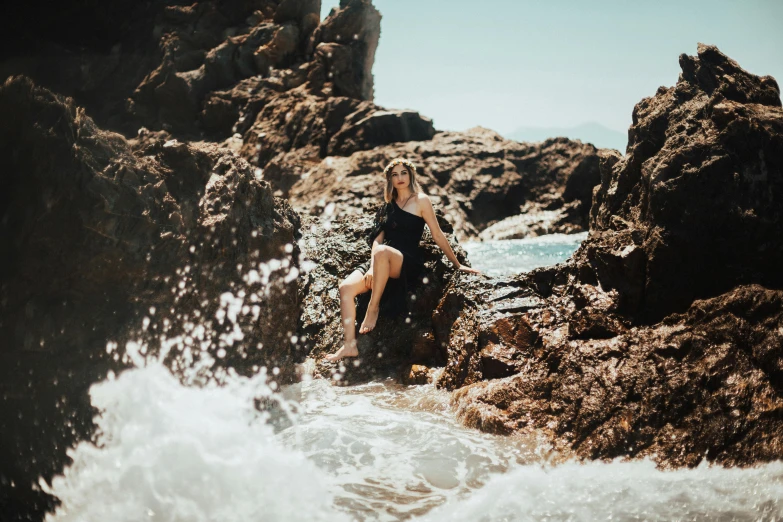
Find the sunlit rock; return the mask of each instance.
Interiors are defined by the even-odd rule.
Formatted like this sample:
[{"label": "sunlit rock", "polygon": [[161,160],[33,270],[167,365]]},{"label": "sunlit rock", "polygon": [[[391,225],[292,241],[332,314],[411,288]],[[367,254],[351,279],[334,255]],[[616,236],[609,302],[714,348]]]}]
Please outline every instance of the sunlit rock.
[{"label": "sunlit rock", "polygon": [[[567,263],[501,281],[452,280],[435,313],[436,336],[448,351],[448,362],[436,384],[451,390],[458,416],[468,425],[492,433],[545,432],[557,447],[589,459],[651,456],[664,466],[695,466],[705,459],[733,466],[779,459],[783,445],[783,423],[777,413],[783,406],[780,386],[783,343],[783,280],[778,266],[783,266],[782,167],[779,153],[783,148],[783,113],[776,82],[772,78],[752,76],[712,46],[699,45],[697,57],[681,56],[682,75],[675,88],[663,88],[636,106],[627,155],[602,154],[601,185],[595,189],[589,237]],[[511,310],[504,302],[527,300],[528,307]]]}]

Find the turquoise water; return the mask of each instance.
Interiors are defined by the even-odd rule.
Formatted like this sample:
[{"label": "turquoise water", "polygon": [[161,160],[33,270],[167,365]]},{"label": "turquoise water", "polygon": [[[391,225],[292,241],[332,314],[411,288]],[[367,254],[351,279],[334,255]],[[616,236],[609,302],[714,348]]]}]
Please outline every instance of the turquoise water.
[{"label": "turquoise water", "polygon": [[569,235],[555,234],[523,239],[487,241],[483,242],[468,242],[461,244],[467,253],[472,266],[493,277],[502,277],[532,270],[539,267],[552,265],[565,261],[578,247],[587,236],[587,232]]}]

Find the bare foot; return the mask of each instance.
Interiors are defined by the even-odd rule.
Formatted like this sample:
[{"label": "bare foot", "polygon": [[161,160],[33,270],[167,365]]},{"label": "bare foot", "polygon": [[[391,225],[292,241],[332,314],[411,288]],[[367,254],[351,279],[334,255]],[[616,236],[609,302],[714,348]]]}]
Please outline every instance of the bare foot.
[{"label": "bare foot", "polygon": [[328,355],[323,358],[330,362],[336,362],[344,358],[351,357],[357,357],[359,354],[358,350],[355,344],[350,347],[345,345],[339,349],[336,353]]},{"label": "bare foot", "polygon": [[359,331],[360,334],[364,334],[369,332],[374,329],[378,318],[379,313],[379,309],[377,306],[376,308],[368,307],[366,314]]}]

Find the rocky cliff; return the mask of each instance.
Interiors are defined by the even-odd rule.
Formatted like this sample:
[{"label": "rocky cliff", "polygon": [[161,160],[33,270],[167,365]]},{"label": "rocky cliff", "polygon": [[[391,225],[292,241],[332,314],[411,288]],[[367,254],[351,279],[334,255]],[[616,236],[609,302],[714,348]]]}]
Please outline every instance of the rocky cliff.
[{"label": "rocky cliff", "polygon": [[783,441],[783,394],[781,366],[783,355],[783,281],[779,267],[783,261],[783,164],[783,112],[776,80],[749,74],[713,46],[699,45],[697,56],[680,56],[682,73],[676,87],[662,89],[636,106],[627,157],[607,153],[601,160],[601,185],[595,189],[589,237],[567,263],[507,280],[490,281],[467,278],[452,281],[434,316],[436,339],[447,344],[448,363],[437,384],[453,391],[458,414],[468,425],[498,433],[543,429],[560,450],[588,458],[650,455],[664,465],[695,465],[704,459],[727,464],[748,464],[780,458]]}]

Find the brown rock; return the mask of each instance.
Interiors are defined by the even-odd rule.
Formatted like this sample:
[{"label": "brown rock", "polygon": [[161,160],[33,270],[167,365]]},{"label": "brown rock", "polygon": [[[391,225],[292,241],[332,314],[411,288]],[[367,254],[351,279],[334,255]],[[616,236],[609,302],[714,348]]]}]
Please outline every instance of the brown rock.
[{"label": "brown rock", "polygon": [[308,43],[308,53],[314,53],[314,69],[309,79],[311,88],[317,91],[326,91],[335,96],[345,96],[362,100],[372,100],[374,96],[373,87],[372,66],[380,35],[380,25],[381,15],[369,0],[346,0],[340,2],[340,8],[332,10],[327,18],[315,30]]},{"label": "brown rock", "polygon": [[433,369],[432,369],[422,365],[413,364],[404,367],[401,373],[400,380],[404,385],[420,385],[429,384],[432,380]]},{"label": "brown rock", "polygon": [[[491,432],[543,431],[563,451],[590,459],[649,455],[665,466],[694,466],[704,459],[730,465],[745,465],[778,459],[783,445],[781,370],[783,303],[779,266],[783,249],[780,204],[783,170],[775,152],[783,149],[783,117],[774,79],[750,75],[713,47],[700,45],[698,57],[681,57],[683,73],[678,84],[636,105],[628,156],[602,152],[601,185],[595,190],[590,236],[567,263],[501,281],[452,281],[434,315],[436,337],[447,350],[448,363],[436,384],[455,391],[453,398],[459,416],[467,425]],[[523,336],[515,339],[514,321],[521,321]]]},{"label": "brown rock", "polygon": [[[334,10],[320,27],[320,2],[315,0],[261,0],[257,2],[216,2],[212,0],[199,0],[189,5],[143,4],[120,1],[109,13],[88,4],[78,9],[23,9],[17,23],[31,33],[49,23],[55,26],[46,31],[46,46],[35,40],[9,50],[0,66],[6,76],[22,73],[32,76],[38,83],[76,98],[100,124],[131,136],[140,126],[171,132],[181,139],[206,134],[215,139],[226,139],[236,132],[243,133],[259,111],[277,93],[306,85],[321,97],[336,96],[372,101],[373,81],[371,71],[380,32],[380,15],[368,0],[353,0]],[[315,46],[337,46],[339,56],[314,55]],[[72,28],[66,33],[56,27]]]},{"label": "brown rock", "polygon": [[309,170],[329,154],[350,154],[358,150],[372,149],[380,145],[415,140],[428,140],[434,133],[431,120],[409,111],[386,111],[371,103],[343,97],[325,98],[308,94],[304,88],[298,88],[271,98],[258,114],[250,127],[245,131],[241,153],[248,160],[262,168],[272,166],[274,173],[271,179],[283,195],[287,195],[292,185],[304,175],[303,168]]},{"label": "brown rock", "polygon": [[432,122],[429,118],[420,116],[418,112],[406,111],[377,110],[367,115],[353,115],[347,119],[340,131],[334,135],[330,141],[327,152],[330,155],[349,155],[355,151],[373,148],[398,142],[421,141],[430,140],[435,134]]},{"label": "brown rock", "polygon": [[416,333],[413,339],[410,357],[412,361],[420,362],[433,361],[437,361],[439,354],[435,340],[434,332],[431,327],[426,327]]},{"label": "brown rock", "polygon": [[587,458],[610,458],[622,455],[650,456],[670,466],[694,466],[704,459],[730,465],[777,460],[783,447],[783,425],[775,413],[783,408],[783,395],[776,383],[781,377],[780,353],[783,342],[783,331],[767,325],[783,324],[783,293],[758,286],[742,286],[724,295],[694,303],[685,314],[674,314],[655,326],[637,328],[612,339],[583,342],[544,342],[523,372],[504,379],[479,383],[457,390],[453,399],[465,424],[487,431],[503,433],[532,429],[543,430],[568,451]]},{"label": "brown rock", "polygon": [[[636,277],[627,277],[633,295],[628,299],[652,320],[672,311],[686,309],[694,298],[716,295],[742,283],[756,282],[777,287],[783,282],[779,267],[783,265],[783,244],[777,240],[783,233],[783,215],[780,204],[783,182],[780,150],[783,145],[783,114],[777,82],[770,77],[759,77],[748,73],[714,47],[700,44],[697,57],[681,56],[682,76],[675,87],[659,89],[655,96],[643,100],[635,107],[627,157],[608,157],[602,168],[602,181],[591,214],[591,228],[597,231],[632,230],[614,249],[614,258],[626,249],[634,250]],[[607,248],[596,245],[585,250],[588,256],[599,258]],[[615,263],[611,258],[600,262]]]}]

